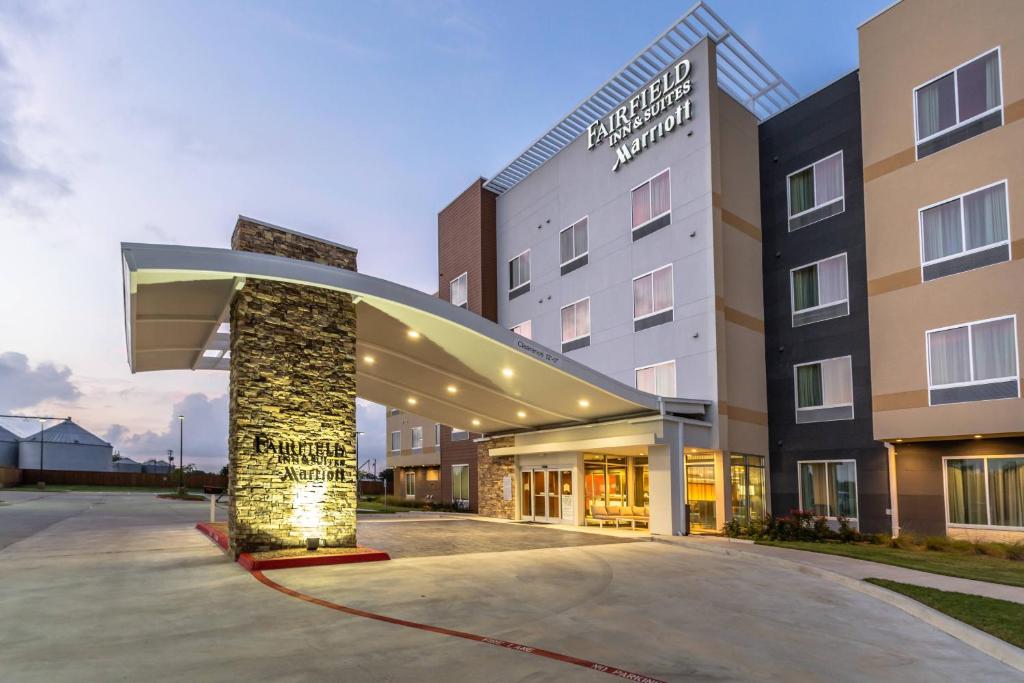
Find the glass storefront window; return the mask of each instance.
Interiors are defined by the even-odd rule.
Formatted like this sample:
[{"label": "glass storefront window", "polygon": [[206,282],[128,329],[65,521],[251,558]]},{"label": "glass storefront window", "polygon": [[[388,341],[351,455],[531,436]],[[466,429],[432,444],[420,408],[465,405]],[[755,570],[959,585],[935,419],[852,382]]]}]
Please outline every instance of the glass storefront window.
[{"label": "glass storefront window", "polygon": [[586,514],[591,515],[594,504],[610,507],[622,507],[631,506],[646,507],[649,503],[649,482],[648,461],[646,457],[618,457],[593,454],[585,454],[584,459],[584,480]]},{"label": "glass storefront window", "polygon": [[733,454],[730,459],[731,467],[731,496],[732,518],[744,521],[748,521],[765,517],[765,491],[764,458],[760,456]]},{"label": "glass storefront window", "polygon": [[695,453],[686,455],[686,483],[687,489],[686,500],[690,507],[690,527],[697,530],[717,530],[714,453]]}]

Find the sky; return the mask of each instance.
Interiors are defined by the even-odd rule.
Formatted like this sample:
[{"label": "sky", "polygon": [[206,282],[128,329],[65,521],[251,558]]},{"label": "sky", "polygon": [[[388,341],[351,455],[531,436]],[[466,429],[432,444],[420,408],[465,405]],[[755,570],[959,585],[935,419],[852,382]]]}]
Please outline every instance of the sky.
[{"label": "sky", "polygon": [[[601,0],[472,0],[402,0],[315,2],[145,1],[68,2],[0,0],[0,414],[69,416],[128,456],[142,461],[178,447],[177,414],[186,415],[185,461],[213,471],[226,462],[227,373],[180,371],[131,374],[125,357],[120,241],[227,247],[238,213],[358,247],[360,271],[431,292],[436,291],[436,213],[479,176],[492,176],[689,8],[690,1],[648,0],[641,5]],[[711,0],[710,6],[804,96],[856,68],[857,26],[891,0]],[[359,400],[360,457],[384,467],[385,423],[383,407]],[[26,435],[37,425],[33,421],[0,419],[0,423]]]}]

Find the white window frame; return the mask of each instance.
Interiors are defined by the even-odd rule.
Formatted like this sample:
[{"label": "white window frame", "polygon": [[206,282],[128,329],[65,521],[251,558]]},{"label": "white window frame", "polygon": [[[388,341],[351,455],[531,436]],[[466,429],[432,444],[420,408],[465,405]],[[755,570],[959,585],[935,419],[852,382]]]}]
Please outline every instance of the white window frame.
[{"label": "white window frame", "polygon": [[[843,252],[812,262],[790,269],[790,295],[791,311],[792,315],[813,311],[843,303],[849,303],[849,291],[850,287],[849,278],[849,263],[848,252]],[[811,266],[819,266],[823,262],[835,259],[840,257],[844,258],[846,263],[847,277],[847,298],[828,303],[822,304],[797,310],[795,307],[795,298],[794,275],[796,271],[805,269]],[[842,317],[849,314],[849,311],[845,314],[833,317]],[[820,278],[819,280],[819,293],[820,291]],[[823,320],[814,322],[823,322]],[[832,319],[831,317],[824,320]]]},{"label": "white window frame", "polygon": [[655,368],[662,366],[669,365],[673,365],[673,382],[676,386],[675,396],[667,396],[665,397],[674,398],[678,396],[678,368],[675,360],[671,358],[671,360],[654,363],[634,368],[634,388],[640,389],[638,388],[637,383],[636,373],[640,371]]},{"label": "white window frame", "polygon": [[[417,450],[422,451],[423,449],[423,426],[415,426],[410,428],[411,449],[415,451]],[[416,444],[415,446],[417,433],[418,435],[420,444],[417,448]]]},{"label": "white window frame", "polygon": [[[391,432],[390,451],[393,452],[401,452],[401,431],[400,430]],[[395,437],[396,433],[398,436],[398,448],[395,448]]]},{"label": "white window frame", "polygon": [[[851,396],[853,393],[853,366],[851,353],[846,355],[793,364],[793,375],[795,418],[802,411],[819,410],[828,408],[851,407],[851,416],[829,420],[821,420],[821,422],[840,421],[854,420],[856,416],[855,401],[845,403],[829,404],[823,404],[819,406],[813,406],[799,407],[799,398],[798,368],[805,366],[819,364],[834,360],[839,360],[845,358],[850,358],[850,376]],[[825,389],[823,380],[822,393],[824,398]]]},{"label": "white window frame", "polygon": [[[450,303],[457,306],[468,305],[468,272],[463,272],[463,273],[450,281]],[[455,283],[465,278],[465,300],[458,302],[451,299],[452,287]]]},{"label": "white window frame", "polygon": [[[411,468],[406,468],[404,473],[405,487],[405,499],[415,498],[415,470]],[[410,494],[410,487],[412,491]]]},{"label": "white window frame", "polygon": [[[589,235],[589,215],[585,215],[561,230],[559,234],[560,267],[573,262],[589,254],[589,246],[590,242]],[[586,221],[587,246],[587,250],[579,254],[573,256],[567,260],[561,260],[561,235],[568,230],[573,230],[581,221]],[[573,250],[575,253],[575,233],[573,233]],[[532,263],[531,265],[531,276],[532,274]]]},{"label": "white window frame", "polygon": [[513,286],[511,280],[511,263],[515,261],[525,254],[529,254],[531,250],[527,249],[508,260],[506,272],[510,277],[508,290],[511,292],[531,283],[532,279],[532,257],[530,260],[530,278],[525,281]]},{"label": "white window frame", "polygon": [[[532,340],[532,320],[525,320],[511,327],[510,330],[513,333],[528,339]],[[530,335],[521,334],[523,333],[516,330],[519,329],[524,325],[530,325]]]},{"label": "white window frame", "polygon": [[[630,189],[629,193],[631,233],[666,215],[671,215],[672,199],[671,172],[671,168],[667,167],[656,173],[637,185]],[[632,193],[644,185],[650,183],[664,173],[668,173],[669,199],[669,209],[657,215],[653,215],[644,223],[633,227],[633,210]],[[653,211],[652,203],[653,201],[652,193],[649,197],[649,208]]]},{"label": "white window frame", "polygon": [[[457,463],[451,465],[452,477],[452,497],[453,501],[458,500],[464,500],[468,502],[470,500],[468,497],[469,493],[468,489],[466,492],[467,494],[467,498],[456,498],[455,493],[454,487],[455,479],[455,475],[454,471],[456,467],[457,468],[463,467],[467,468],[467,473],[469,473],[469,467],[468,463]],[[468,481],[467,486],[468,488]]]},{"label": "white window frame", "polygon": [[[633,293],[633,318],[634,322],[668,311],[674,310],[674,274],[673,263],[659,267],[645,273],[640,274],[632,279]],[[654,300],[654,293],[653,274],[666,269],[669,270],[671,286],[670,289],[672,299],[672,303],[667,307],[654,310],[650,313],[642,316],[637,316],[636,311],[636,302],[635,293],[636,281],[649,275],[652,276],[651,283],[651,295],[652,307]]]},{"label": "white window frame", "polygon": [[[842,149],[838,151],[828,155],[788,174],[785,181],[786,189],[786,193],[787,215],[789,220],[799,217],[821,208],[841,201],[845,201],[845,164],[844,153]],[[815,205],[796,214],[792,214],[791,191],[790,177],[803,172],[838,155],[840,158],[840,164],[843,174],[843,191],[840,196],[826,202],[819,204],[817,203],[816,180],[815,183]],[[844,203],[843,211],[839,213],[844,213],[846,208]],[[812,169],[812,181],[814,178],[814,174]]]},{"label": "white window frame", "polygon": [[[919,229],[919,246],[922,282],[924,282],[924,270],[927,266],[958,258],[983,251],[1003,245],[1010,247],[1011,253],[1010,237],[1012,230],[1009,202],[1009,195],[1008,178],[1000,180],[939,201],[918,209]],[[960,201],[961,244],[966,247],[967,241],[964,202],[965,197],[1000,185],[1005,185],[1004,199],[1006,204],[1007,230],[1007,239],[971,249],[964,248],[960,252],[928,261],[925,256],[924,247],[925,241],[924,234],[923,213],[928,210],[956,200]],[[1012,260],[1012,252],[1009,260]]]},{"label": "white window frame", "polygon": [[[1005,101],[1005,92],[1002,68],[1003,64],[1000,45],[979,54],[913,88],[912,94],[915,140],[915,158],[919,158],[917,148],[921,143],[934,139],[971,123],[996,111],[1000,111],[1000,126],[1005,123],[1004,105]],[[959,88],[958,79],[954,74],[954,106],[955,114],[958,120],[956,124],[921,139],[919,129],[918,104],[917,91],[941,79],[971,63],[989,55],[993,52],[997,53],[999,70],[1000,104],[993,108],[962,121],[959,120]]]},{"label": "white window frame", "polygon": [[588,296],[565,305],[560,308],[559,315],[560,338],[562,334],[561,324],[562,316],[562,311],[570,307],[574,307],[578,304],[584,301],[588,301],[588,329],[586,333],[569,339],[561,339],[561,344],[566,344],[590,336],[592,328],[592,309],[590,306],[590,297]]},{"label": "white window frame", "polygon": [[[925,334],[925,350],[929,396],[929,406],[935,405],[931,403],[931,389],[944,389],[968,386],[978,386],[987,384],[1012,381],[1016,380],[1018,384],[1017,396],[1009,398],[1020,398],[1020,362],[1018,348],[1018,339],[1017,318],[1016,314],[1008,315],[973,321],[927,330]],[[1017,374],[1013,376],[983,380],[976,380],[938,385],[932,384],[932,374],[929,337],[930,334],[964,327],[968,328],[968,347],[971,375],[973,379],[975,372],[973,350],[973,336],[970,328],[975,325],[998,321],[1006,319],[1013,319],[1014,342],[1013,346],[1015,364],[1017,368]],[[941,405],[952,405],[955,403],[942,403]],[[987,399],[991,400],[1005,400],[1003,399]]]},{"label": "white window frame", "polygon": [[[805,464],[826,464],[826,474],[828,470],[827,463],[853,463],[854,467],[854,479],[857,513],[858,517],[847,517],[848,520],[859,523],[860,502],[859,497],[860,492],[858,467],[856,459],[818,459],[814,460],[798,460],[797,465],[798,503],[800,510],[804,510],[803,501],[803,485],[801,466]],[[825,519],[834,520],[838,519],[838,516],[830,515],[825,515]],[[830,490],[830,482],[826,477],[826,491]],[[829,497],[826,493],[826,502]]]},{"label": "white window frame", "polygon": [[987,524],[981,525],[977,524],[955,523],[950,522],[947,465],[947,460],[984,460],[984,471],[983,476],[985,484],[986,510],[986,518],[991,522],[992,518],[988,461],[992,459],[1015,459],[1024,457],[1024,454],[1002,454],[998,455],[978,455],[942,456],[943,492],[945,515],[945,523],[947,528],[981,529],[987,529],[1003,531],[1021,531],[1024,527]]}]

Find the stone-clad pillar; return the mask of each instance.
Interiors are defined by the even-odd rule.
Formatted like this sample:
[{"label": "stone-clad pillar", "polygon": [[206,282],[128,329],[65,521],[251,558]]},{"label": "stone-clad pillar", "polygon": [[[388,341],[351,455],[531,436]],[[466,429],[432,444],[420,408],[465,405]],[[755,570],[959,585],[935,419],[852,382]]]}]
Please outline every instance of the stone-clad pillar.
[{"label": "stone-clad pillar", "polygon": [[[306,546],[308,538],[318,538],[320,546],[337,547],[356,545],[355,356],[355,309],[350,295],[319,288],[249,278],[233,299],[230,311],[231,337],[229,431],[230,495],[229,534],[232,553]],[[232,249],[276,255],[356,270],[356,251],[241,217],[232,238]]]}]

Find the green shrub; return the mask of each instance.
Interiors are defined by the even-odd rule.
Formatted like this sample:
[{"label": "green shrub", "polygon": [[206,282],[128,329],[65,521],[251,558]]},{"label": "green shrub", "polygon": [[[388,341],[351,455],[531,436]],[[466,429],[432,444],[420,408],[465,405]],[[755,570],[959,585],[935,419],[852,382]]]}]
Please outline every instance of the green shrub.
[{"label": "green shrub", "polygon": [[1004,543],[990,542],[981,542],[975,544],[975,551],[979,554],[1006,560],[1008,556],[1007,547]]},{"label": "green shrub", "polygon": [[1006,546],[1006,555],[1007,559],[1018,561],[1024,561],[1024,541],[1017,541]]},{"label": "green shrub", "polygon": [[896,537],[891,537],[889,543],[890,547],[906,550],[913,550],[917,548],[918,544],[915,537],[911,534],[902,534]]},{"label": "green shrub", "polygon": [[944,552],[952,550],[951,539],[945,536],[928,536],[923,539],[924,546],[927,550]]},{"label": "green shrub", "polygon": [[734,518],[725,524],[723,528],[723,531],[727,537],[736,538],[740,536],[743,532],[742,526],[739,520]]}]

